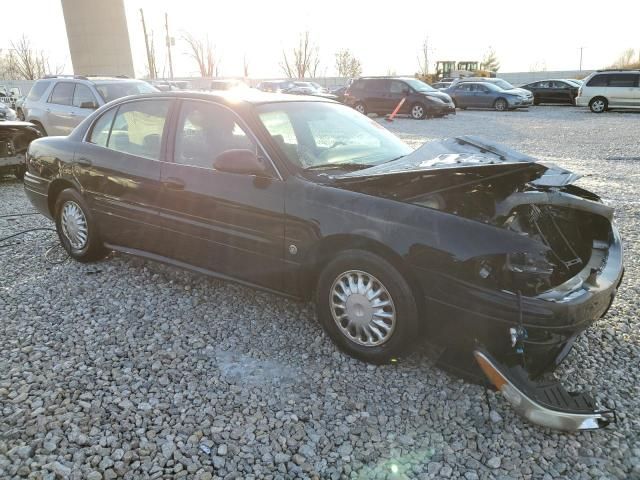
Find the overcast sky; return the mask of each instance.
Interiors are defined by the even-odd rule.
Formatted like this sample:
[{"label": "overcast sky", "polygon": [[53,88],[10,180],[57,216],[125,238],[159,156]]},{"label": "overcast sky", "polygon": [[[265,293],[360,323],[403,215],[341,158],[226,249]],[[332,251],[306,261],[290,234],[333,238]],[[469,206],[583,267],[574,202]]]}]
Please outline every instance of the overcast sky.
[{"label": "overcast sky", "polygon": [[[140,77],[146,72],[144,43],[138,9],[144,8],[148,29],[153,30],[156,40],[157,63],[161,74],[167,56],[163,45],[164,11],[168,12],[172,35],[177,38],[173,53],[176,77],[196,74],[196,66],[185,55],[186,47],[180,37],[182,32],[188,31],[197,36],[207,35],[215,43],[221,62],[221,74],[225,76],[242,76],[243,55],[248,57],[250,77],[282,77],[279,65],[283,49],[296,43],[300,31],[309,30],[320,51],[322,76],[336,75],[334,55],[338,49],[348,48],[361,60],[364,74],[411,74],[418,70],[417,59],[423,39],[428,36],[433,60],[480,60],[489,47],[495,48],[503,72],[528,71],[532,69],[563,70],[579,69],[580,46],[584,47],[583,69],[595,69],[610,65],[627,48],[640,49],[640,0],[609,0],[606,4],[605,14],[600,14],[585,2],[540,0],[531,2],[466,0],[435,2],[424,0],[409,1],[287,0],[268,1],[124,0],[136,72]],[[10,2],[10,12],[5,12],[0,38],[0,49],[8,48],[11,41],[26,32],[35,47],[48,52],[53,64],[64,64],[66,73],[71,73],[71,65],[61,4],[59,0],[21,0]]]}]

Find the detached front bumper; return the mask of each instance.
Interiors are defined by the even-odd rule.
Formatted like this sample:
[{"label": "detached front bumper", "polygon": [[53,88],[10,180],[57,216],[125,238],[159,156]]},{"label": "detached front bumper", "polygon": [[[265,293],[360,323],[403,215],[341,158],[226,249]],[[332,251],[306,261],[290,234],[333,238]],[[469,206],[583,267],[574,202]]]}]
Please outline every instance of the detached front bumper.
[{"label": "detached front bumper", "polygon": [[493,386],[499,391],[518,413],[534,424],[550,428],[569,431],[598,429],[605,427],[616,420],[615,412],[610,410],[597,410],[594,402],[588,395],[572,392],[567,392],[559,382],[535,383],[530,380],[522,367],[507,367],[499,362],[484,349],[480,348],[474,351],[475,359]]}]

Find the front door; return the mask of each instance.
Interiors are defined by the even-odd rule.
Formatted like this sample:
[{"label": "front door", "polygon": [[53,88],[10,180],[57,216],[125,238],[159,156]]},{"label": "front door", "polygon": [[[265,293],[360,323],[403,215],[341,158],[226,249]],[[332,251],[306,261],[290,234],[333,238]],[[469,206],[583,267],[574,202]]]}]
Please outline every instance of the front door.
[{"label": "front door", "polygon": [[86,142],[81,143],[75,154],[74,175],[85,191],[97,220],[101,236],[106,243],[161,254],[161,232],[158,222],[158,211],[162,190],[160,180],[160,165],[165,156],[164,131],[171,100],[163,99],[146,99],[126,103],[106,111],[92,126]]},{"label": "front door", "polygon": [[275,289],[281,289],[283,280],[284,185],[273,170],[273,176],[266,178],[253,175],[222,172],[213,168],[214,159],[223,152],[233,149],[249,149],[263,155],[252,134],[235,113],[225,106],[204,101],[186,100],[180,105],[174,140],[168,150],[173,150],[172,161],[162,164],[161,179],[163,186],[160,211],[164,230],[162,240],[164,255],[185,263],[217,272],[227,276]]}]

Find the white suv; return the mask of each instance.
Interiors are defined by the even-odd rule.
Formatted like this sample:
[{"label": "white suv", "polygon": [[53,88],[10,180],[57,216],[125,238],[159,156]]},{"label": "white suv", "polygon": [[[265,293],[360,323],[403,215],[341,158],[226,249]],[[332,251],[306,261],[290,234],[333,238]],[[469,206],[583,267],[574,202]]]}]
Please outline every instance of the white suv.
[{"label": "white suv", "polygon": [[114,77],[58,76],[42,78],[34,83],[22,106],[22,110],[25,120],[36,125],[43,135],[67,135],[94,110],[112,100],[125,96],[158,91],[156,88],[143,81],[128,78]]},{"label": "white suv", "polygon": [[597,113],[601,113],[611,108],[632,109],[640,109],[640,70],[606,70],[595,72],[588,76],[580,88],[576,100],[576,106],[589,106],[592,112]]}]

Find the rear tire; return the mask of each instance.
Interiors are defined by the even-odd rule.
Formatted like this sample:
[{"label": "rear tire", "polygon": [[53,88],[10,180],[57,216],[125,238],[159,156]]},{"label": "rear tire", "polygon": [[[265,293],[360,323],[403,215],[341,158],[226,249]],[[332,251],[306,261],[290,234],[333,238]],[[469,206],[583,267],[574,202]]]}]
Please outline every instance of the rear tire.
[{"label": "rear tire", "polygon": [[320,274],[316,291],[316,309],[319,321],[329,336],[340,349],[353,357],[375,364],[382,364],[408,352],[410,345],[419,332],[418,309],[411,287],[403,276],[389,261],[375,254],[361,250],[347,250],[340,253],[329,262]]},{"label": "rear tire", "polygon": [[608,102],[605,98],[601,97],[596,97],[592,99],[591,99],[589,103],[589,107],[592,112],[595,113],[601,113],[605,112],[608,108]]},{"label": "rear tire", "polygon": [[366,106],[363,102],[358,102],[354,105],[354,109],[360,113],[364,115],[366,115],[368,114],[368,110]]},{"label": "rear tire", "polygon": [[43,136],[48,136],[48,135],[45,129],[41,123],[36,121],[31,121],[41,134]]},{"label": "rear tire", "polygon": [[56,229],[61,243],[64,248],[71,257],[83,263],[99,260],[107,256],[109,252],[104,246],[100,238],[95,220],[83,197],[75,190],[70,187],[61,192],[57,197],[54,210],[55,214]]},{"label": "rear tire", "polygon": [[14,173],[15,177],[19,180],[23,180],[26,172],[26,167],[22,166],[21,165]]}]

